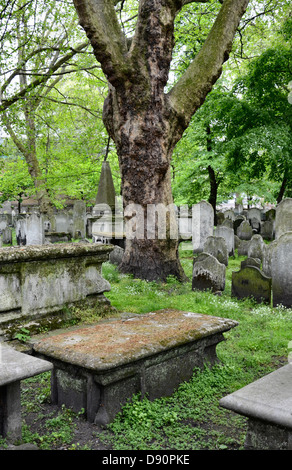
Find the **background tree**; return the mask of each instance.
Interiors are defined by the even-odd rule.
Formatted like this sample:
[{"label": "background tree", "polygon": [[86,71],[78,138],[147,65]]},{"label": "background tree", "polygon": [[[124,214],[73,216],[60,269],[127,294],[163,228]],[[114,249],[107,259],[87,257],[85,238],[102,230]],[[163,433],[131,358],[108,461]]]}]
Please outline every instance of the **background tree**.
[{"label": "background tree", "polygon": [[[160,204],[168,208],[172,203],[170,163],[173,150],[176,144],[189,124],[192,116],[201,105],[222,71],[222,65],[228,57],[236,30],[248,4],[248,0],[224,0],[211,29],[201,48],[186,70],[166,94],[165,89],[167,84],[174,45],[174,32],[175,18],[181,9],[194,2],[187,0],[139,0],[134,32],[125,27],[126,21],[119,21],[126,6],[133,3],[114,1],[74,0],[80,23],[86,32],[96,57],[109,83],[109,94],[104,105],[104,122],[109,134],[115,143],[120,164],[122,192],[125,208],[134,203],[143,209],[144,213],[140,221],[140,228],[144,228],[141,238],[127,239],[125,253],[121,267],[122,271],[147,279],[164,279],[171,274],[183,279],[183,272],[178,259],[178,241],[170,238],[169,226],[165,239],[151,238],[146,232],[147,205]],[[134,212],[125,213],[126,220],[132,223]],[[174,211],[170,212],[170,223],[174,221]]]},{"label": "background tree", "polygon": [[[84,50],[89,44],[85,41],[78,41],[77,33],[71,34],[76,20],[67,4],[52,2],[15,0],[17,1],[6,3],[7,8],[2,8],[1,37],[2,37],[0,67],[1,78],[0,93],[0,109],[2,124],[18,149],[24,157],[27,163],[29,172],[33,180],[41,211],[50,214],[53,210],[43,175],[37,157],[37,150],[36,146],[37,132],[36,113],[41,102],[61,79],[64,74],[76,70],[76,65],[70,61],[74,56]],[[62,30],[56,26],[57,17],[62,25]],[[70,14],[68,19],[68,10]]]}]

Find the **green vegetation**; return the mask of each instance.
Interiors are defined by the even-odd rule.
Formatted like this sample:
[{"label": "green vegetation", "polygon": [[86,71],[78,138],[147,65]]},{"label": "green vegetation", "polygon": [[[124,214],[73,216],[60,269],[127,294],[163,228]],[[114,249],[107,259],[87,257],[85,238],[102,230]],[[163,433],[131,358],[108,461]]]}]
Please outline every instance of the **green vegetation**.
[{"label": "green vegetation", "polygon": [[[145,397],[136,396],[126,404],[109,428],[99,433],[92,431],[92,440],[101,440],[104,447],[116,450],[150,450],[169,449],[184,450],[207,449],[238,450],[243,448],[246,429],[246,419],[219,407],[220,398],[268,373],[287,362],[288,356],[288,347],[291,335],[292,310],[281,307],[274,308],[261,304],[257,304],[251,299],[240,301],[231,297],[231,273],[239,268],[242,258],[237,256],[229,260],[226,279],[226,288],[221,296],[205,292],[191,291],[191,281],[181,284],[172,278],[163,284],[139,280],[119,274],[115,266],[105,262],[103,272],[105,277],[111,282],[112,288],[108,295],[112,305],[122,312],[143,313],[164,308],[174,308],[234,319],[239,323],[237,327],[224,335],[227,340],[217,345],[217,352],[220,362],[212,368],[207,367],[203,370],[194,370],[193,378],[180,386],[174,394],[151,402]],[[64,408],[56,410],[52,405],[52,412],[44,415],[43,404],[50,402],[50,373],[23,382],[22,401],[24,422],[23,433],[23,442],[35,443],[41,449],[63,448],[74,450],[91,448],[93,441],[80,444],[76,441],[75,432],[78,426],[85,421],[82,411],[78,414]],[[186,274],[191,278],[192,260],[191,251],[182,250],[180,255]],[[34,431],[37,422],[38,432]],[[86,314],[82,320],[86,321]]]}]

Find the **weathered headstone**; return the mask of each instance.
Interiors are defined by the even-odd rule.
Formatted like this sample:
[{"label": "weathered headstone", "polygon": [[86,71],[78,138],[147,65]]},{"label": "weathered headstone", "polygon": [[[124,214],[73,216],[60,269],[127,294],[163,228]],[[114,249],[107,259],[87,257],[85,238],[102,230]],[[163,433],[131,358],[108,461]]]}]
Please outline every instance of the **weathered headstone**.
[{"label": "weathered headstone", "polygon": [[69,232],[69,226],[70,220],[69,215],[68,213],[64,211],[59,211],[61,212],[57,212],[55,216],[56,226],[56,232],[66,233]]},{"label": "weathered headstone", "polygon": [[217,237],[212,236],[208,237],[204,245],[204,253],[207,253],[213,255],[219,262],[225,264],[223,265],[228,266],[228,250],[225,238],[221,237]]},{"label": "weathered headstone", "polygon": [[240,240],[240,243],[238,247],[238,256],[246,256],[248,255],[248,251],[250,242],[250,240]]},{"label": "weathered headstone", "polygon": [[0,214],[0,232],[2,232],[8,225],[8,218],[6,214]]},{"label": "weathered headstone", "polygon": [[214,227],[214,211],[212,205],[205,201],[201,201],[200,203],[193,205],[192,210],[192,231],[193,253],[199,253],[203,251],[204,244],[207,238],[213,235]]},{"label": "weathered headstone", "polygon": [[2,239],[4,244],[8,244],[11,245],[12,243],[12,229],[10,227],[6,227],[3,231],[2,235]]},{"label": "weathered headstone", "polygon": [[248,211],[248,219],[250,220],[254,219],[258,220],[259,224],[261,221],[261,209],[257,208],[250,208]]},{"label": "weathered headstone", "polygon": [[226,217],[221,225],[233,229],[233,223],[232,219],[231,219],[227,217],[227,219]]},{"label": "weathered headstone", "polygon": [[249,298],[249,297],[260,303],[263,302],[269,304],[271,303],[271,290],[272,282],[271,278],[267,277],[261,270],[254,266],[246,266],[239,271],[232,273],[232,296],[233,296],[239,299]]},{"label": "weathered headstone", "polygon": [[273,295],[273,306],[282,305],[291,309],[292,306],[292,268],[291,270],[292,262],[292,231],[284,233],[276,241],[272,243],[271,254],[271,271]]},{"label": "weathered headstone", "polygon": [[239,226],[237,229],[237,236],[242,240],[249,240],[252,238],[253,234],[252,228],[248,221],[246,220],[244,220]]},{"label": "weathered headstone", "polygon": [[292,198],[286,198],[278,205],[276,209],[275,226],[275,239],[278,239],[281,235],[285,233],[285,232],[292,231]]},{"label": "weathered headstone", "polygon": [[77,201],[74,203],[73,210],[73,237],[76,238],[84,239],[86,236],[86,206],[84,201]]},{"label": "weathered headstone", "polygon": [[109,258],[109,262],[112,264],[118,265],[121,263],[124,253],[124,249],[116,245],[111,253],[110,252]]},{"label": "weathered headstone", "polygon": [[44,224],[43,217],[40,215],[35,213],[28,216],[27,215],[26,222],[26,245],[40,245],[44,244],[45,239],[44,232]]},{"label": "weathered headstone", "polygon": [[17,244],[18,246],[22,246],[26,245],[27,240],[26,225],[26,221],[25,216],[19,216],[16,221],[16,236]]},{"label": "weathered headstone", "polygon": [[261,260],[257,258],[253,258],[249,257],[247,258],[241,262],[241,268],[243,268],[247,266],[254,266],[260,269],[261,265]]},{"label": "weathered headstone", "polygon": [[245,219],[245,217],[241,215],[237,215],[233,223],[234,232],[237,236],[237,230],[238,228]]},{"label": "weathered headstone", "polygon": [[263,260],[265,245],[265,244],[261,235],[257,234],[255,235],[254,235],[250,241],[248,249],[248,257],[253,258],[257,258],[261,260]]},{"label": "weathered headstone", "polygon": [[274,221],[270,220],[264,220],[266,221],[262,222],[261,229],[261,234],[263,238],[263,239],[267,240],[271,240],[270,241],[274,239]]},{"label": "weathered headstone", "polygon": [[227,218],[228,218],[233,221],[235,218],[235,214],[233,210],[231,209],[227,210],[224,213],[225,220]]},{"label": "weathered headstone", "polygon": [[217,215],[217,225],[221,225],[224,221],[225,220],[224,213],[222,212],[218,212]]},{"label": "weathered headstone", "polygon": [[209,254],[205,253],[200,253],[198,257],[194,259],[192,279],[192,289],[203,290],[211,290],[212,292],[223,291],[225,287],[225,282],[226,266],[218,261],[215,257]]},{"label": "weathered headstone", "polygon": [[215,228],[215,237],[222,237],[225,239],[227,246],[229,256],[233,256],[234,254],[234,232],[233,228],[227,227],[223,225]]}]

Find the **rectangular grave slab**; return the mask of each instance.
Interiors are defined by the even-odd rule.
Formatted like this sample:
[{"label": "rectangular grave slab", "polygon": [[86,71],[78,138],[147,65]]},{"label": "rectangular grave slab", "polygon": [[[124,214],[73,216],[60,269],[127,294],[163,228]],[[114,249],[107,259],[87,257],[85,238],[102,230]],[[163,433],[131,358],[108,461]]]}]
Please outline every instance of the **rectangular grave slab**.
[{"label": "rectangular grave slab", "polygon": [[50,361],[54,364],[54,372],[52,376],[52,403],[72,407],[76,412],[84,407],[88,421],[103,425],[110,423],[126,401],[139,392],[151,400],[163,396],[169,396],[183,382],[190,379],[195,367],[201,367],[205,364],[214,364],[217,359],[215,346],[224,339],[223,333],[238,325],[232,320],[176,310],[162,310],[154,312],[102,322],[95,325],[82,328],[77,327],[68,331],[58,332],[36,339],[33,345],[33,354]]}]

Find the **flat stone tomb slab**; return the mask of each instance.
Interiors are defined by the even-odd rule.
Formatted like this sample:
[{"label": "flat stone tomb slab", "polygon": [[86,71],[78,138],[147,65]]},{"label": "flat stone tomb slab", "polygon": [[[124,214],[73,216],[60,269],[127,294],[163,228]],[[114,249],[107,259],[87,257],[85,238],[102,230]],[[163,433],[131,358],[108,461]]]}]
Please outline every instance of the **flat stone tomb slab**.
[{"label": "flat stone tomb slab", "polygon": [[19,352],[8,346],[0,342],[0,435],[15,440],[21,438],[21,417],[20,384],[21,380],[49,371],[54,367],[50,362],[25,354]]},{"label": "flat stone tomb slab", "polygon": [[144,314],[103,322],[83,328],[78,327],[66,332],[56,332],[52,335],[39,338],[33,346],[34,354],[54,362],[54,372],[52,376],[52,399],[54,403],[65,404],[77,411],[84,407],[88,420],[97,424],[108,424],[120,410],[121,406],[136,393],[146,394],[150,400],[171,394],[180,383],[191,378],[194,367],[202,367],[204,363],[212,364],[217,361],[216,345],[224,339],[223,333],[236,326],[237,322],[232,320],[176,310],[163,310]]},{"label": "flat stone tomb slab", "polygon": [[225,408],[249,418],[245,447],[249,448],[265,450],[270,449],[292,449],[292,364],[288,364],[233,393],[225,397],[220,400],[220,405]]}]

